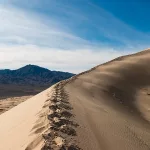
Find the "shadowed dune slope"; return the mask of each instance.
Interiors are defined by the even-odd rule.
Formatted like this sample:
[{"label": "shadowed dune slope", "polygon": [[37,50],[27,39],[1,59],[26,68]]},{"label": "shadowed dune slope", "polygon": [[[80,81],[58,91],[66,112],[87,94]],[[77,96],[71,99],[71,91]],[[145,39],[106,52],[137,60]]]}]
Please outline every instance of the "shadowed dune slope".
[{"label": "shadowed dune slope", "polygon": [[65,90],[69,95],[70,102],[73,106],[77,121],[80,126],[77,130],[77,136],[76,138],[79,143],[79,147],[83,148],[85,150],[150,150],[150,64],[150,50],[146,50],[139,53],[118,58],[114,60],[104,64],[96,67],[86,72],[76,76],[65,86]]}]

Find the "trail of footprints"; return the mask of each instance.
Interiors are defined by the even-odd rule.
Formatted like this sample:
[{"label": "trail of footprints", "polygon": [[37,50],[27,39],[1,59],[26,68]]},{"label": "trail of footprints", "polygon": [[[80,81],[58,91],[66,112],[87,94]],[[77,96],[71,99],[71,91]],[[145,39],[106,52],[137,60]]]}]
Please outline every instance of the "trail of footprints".
[{"label": "trail of footprints", "polygon": [[50,122],[50,128],[48,132],[43,135],[43,137],[45,140],[45,144],[42,149],[43,150],[81,150],[76,144],[76,142],[73,136],[76,136],[76,127],[78,127],[78,124],[74,121],[74,117],[72,112],[72,108],[68,101],[68,96],[65,92],[63,88],[64,84],[64,82],[60,82],[60,83],[56,85],[54,94],[53,95],[51,99],[50,98],[51,103],[49,107],[50,111],[49,115],[48,113],[48,118]]}]

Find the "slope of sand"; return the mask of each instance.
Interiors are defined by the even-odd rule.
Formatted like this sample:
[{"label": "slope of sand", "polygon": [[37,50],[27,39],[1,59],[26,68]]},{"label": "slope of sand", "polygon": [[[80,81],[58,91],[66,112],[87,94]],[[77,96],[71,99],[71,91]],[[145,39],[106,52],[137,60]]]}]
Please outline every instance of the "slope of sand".
[{"label": "slope of sand", "polygon": [[26,101],[6,112],[0,115],[0,150],[41,150],[51,150],[49,149],[58,150],[81,150],[79,149],[88,150],[150,150],[150,65],[149,67],[150,59],[150,49],[136,54],[118,58],[114,60],[94,68],[69,79],[58,83],[49,89]]},{"label": "slope of sand", "polygon": [[79,146],[80,147],[85,150],[149,150],[150,148],[150,64],[150,49],[137,54],[119,58],[105,64],[98,66],[91,70],[74,77],[74,79],[70,81],[70,83],[65,86],[65,91],[68,93],[70,102],[73,106],[77,121],[80,127],[77,130],[77,137],[75,137]]},{"label": "slope of sand", "polygon": [[32,97],[33,96],[21,96],[19,97],[12,97],[0,99],[0,114],[1,114],[7,111],[21,103]]},{"label": "slope of sand", "polygon": [[47,129],[48,125],[47,117],[48,111],[46,107],[42,107],[46,104],[46,100],[50,97],[52,92],[52,88],[50,88],[31,98],[15,107],[4,113],[0,115],[0,150],[30,150],[37,149],[37,150],[41,149],[41,148],[43,144],[42,132],[43,132]]}]

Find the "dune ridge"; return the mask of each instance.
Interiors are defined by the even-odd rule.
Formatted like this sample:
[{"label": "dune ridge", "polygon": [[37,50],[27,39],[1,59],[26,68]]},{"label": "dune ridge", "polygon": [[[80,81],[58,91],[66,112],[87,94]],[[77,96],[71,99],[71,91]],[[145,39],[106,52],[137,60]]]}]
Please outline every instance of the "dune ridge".
[{"label": "dune ridge", "polygon": [[0,145],[0,149],[7,150],[50,150],[98,150],[150,150],[150,70],[150,50],[148,49],[141,52],[134,54],[120,57],[91,69],[56,84],[52,87],[41,93],[22,103],[8,111],[0,115],[0,136]]},{"label": "dune ridge", "polygon": [[[76,149],[95,150],[125,150],[134,149],[141,150],[145,149],[146,150],[150,149],[150,141],[149,143],[150,135],[150,99],[149,95],[150,73],[149,69],[150,69],[147,65],[150,61],[150,50],[148,49],[138,53],[120,57],[106,63],[97,66],[89,70],[72,77],[69,79],[61,82],[65,85],[61,88],[68,94],[68,99],[73,109],[73,114],[75,114],[75,119],[79,126],[75,130],[76,134],[73,138],[75,141]],[[64,99],[60,94],[60,100]],[[66,138],[63,134],[62,137]],[[49,149],[46,146],[45,149]],[[51,144],[48,145],[51,147]]]},{"label": "dune ridge", "polygon": [[[149,95],[150,83],[150,68],[148,65],[150,61],[150,49],[138,53],[126,56],[122,56],[104,64],[97,66],[88,71],[82,73],[74,77],[72,81],[65,87],[66,92],[68,92],[70,102],[74,109],[78,123],[80,127],[77,130],[77,141],[80,141],[79,146],[80,147],[87,150],[99,150],[103,149],[114,150],[127,149],[146,150],[150,149],[150,141],[149,143],[150,135],[150,99]],[[87,133],[85,137],[85,132]]]},{"label": "dune ridge", "polygon": [[48,131],[43,134],[43,137],[45,141],[45,145],[42,148],[42,150],[54,149],[55,150],[60,149],[77,150],[81,149],[77,146],[77,143],[74,137],[76,136],[76,128],[79,126],[76,121],[72,110],[73,109],[70,104],[68,99],[68,95],[64,89],[64,86],[68,83],[67,79],[66,81],[59,82],[59,83],[55,85],[54,89],[55,89],[53,94],[49,100],[50,102],[49,108],[50,112],[48,115],[48,119],[50,123],[50,127]]}]

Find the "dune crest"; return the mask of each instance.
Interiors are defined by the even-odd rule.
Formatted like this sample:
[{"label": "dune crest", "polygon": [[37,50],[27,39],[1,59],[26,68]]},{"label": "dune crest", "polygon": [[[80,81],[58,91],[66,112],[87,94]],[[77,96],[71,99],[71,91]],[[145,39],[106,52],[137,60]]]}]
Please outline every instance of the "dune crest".
[{"label": "dune crest", "polygon": [[58,150],[118,150],[150,150],[150,65],[149,67],[150,59],[150,50],[148,49],[139,53],[120,57],[101,65],[95,67],[87,71],[73,77],[67,80],[62,81],[56,84],[52,87],[15,107],[8,111],[0,115],[0,141],[0,149],[5,150],[47,150],[51,149]]},{"label": "dune crest", "polygon": [[148,49],[139,53],[121,57],[113,60],[109,62],[98,66],[86,72],[76,76],[65,88],[66,91],[69,95],[69,99],[74,109],[78,123],[81,127],[77,129],[77,141],[80,141],[79,146],[84,149],[89,150],[102,150],[106,149],[111,150],[127,150],[131,149],[142,150],[146,150],[150,149],[150,98],[149,94],[150,86],[150,66],[148,65],[150,62],[150,50]]}]

